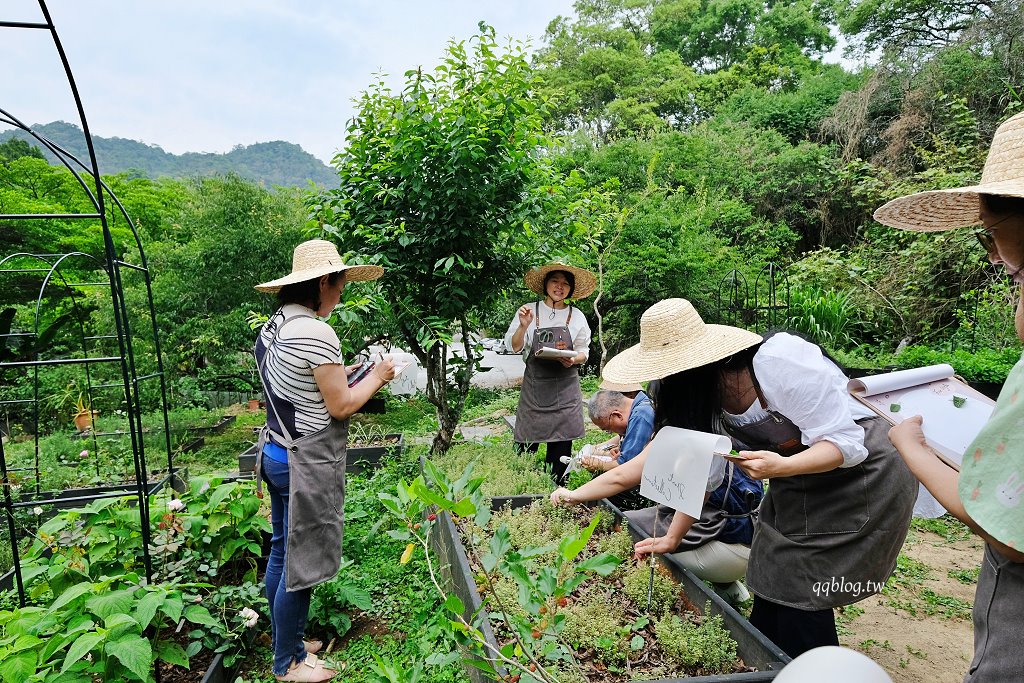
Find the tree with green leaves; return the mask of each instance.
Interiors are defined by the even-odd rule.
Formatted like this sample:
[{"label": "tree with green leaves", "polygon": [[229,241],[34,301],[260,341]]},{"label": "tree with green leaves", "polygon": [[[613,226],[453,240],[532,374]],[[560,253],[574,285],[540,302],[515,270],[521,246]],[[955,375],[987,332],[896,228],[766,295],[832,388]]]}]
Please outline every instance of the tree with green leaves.
[{"label": "tree with green leaves", "polygon": [[0,164],[5,164],[16,159],[24,157],[31,157],[44,160],[44,156],[39,148],[22,139],[12,137],[0,143]]},{"label": "tree with green leaves", "polygon": [[[420,68],[406,72],[404,88],[395,94],[380,80],[363,93],[349,126],[345,150],[334,159],[342,185],[321,198],[320,211],[345,251],[371,255],[386,270],[380,284],[384,298],[383,317],[428,372],[426,397],[436,408],[440,428],[431,450],[442,453],[450,446],[480,354],[471,340],[475,317],[496,303],[503,291],[517,283],[528,266],[542,258],[540,242],[551,237],[550,229],[543,238],[530,220],[546,202],[545,180],[547,173],[542,156],[542,103],[536,94],[538,85],[522,44],[514,41],[499,47],[492,28],[481,23],[479,33],[468,41],[450,42],[441,64],[431,73]],[[457,355],[450,354],[455,332],[462,335]]]}]

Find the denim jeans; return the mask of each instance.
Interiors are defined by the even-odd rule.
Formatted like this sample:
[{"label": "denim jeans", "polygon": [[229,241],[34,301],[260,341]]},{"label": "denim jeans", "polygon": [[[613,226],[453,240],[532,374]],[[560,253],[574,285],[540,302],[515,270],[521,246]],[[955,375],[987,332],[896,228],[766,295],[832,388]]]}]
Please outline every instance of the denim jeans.
[{"label": "denim jeans", "polygon": [[265,576],[267,597],[271,619],[273,649],[274,653],[273,671],[274,675],[284,675],[293,662],[302,662],[306,656],[303,644],[303,635],[307,618],[312,588],[290,592],[286,592],[284,579],[286,544],[288,529],[289,475],[288,465],[264,456],[262,463],[262,474],[270,494],[272,530],[271,547]]}]

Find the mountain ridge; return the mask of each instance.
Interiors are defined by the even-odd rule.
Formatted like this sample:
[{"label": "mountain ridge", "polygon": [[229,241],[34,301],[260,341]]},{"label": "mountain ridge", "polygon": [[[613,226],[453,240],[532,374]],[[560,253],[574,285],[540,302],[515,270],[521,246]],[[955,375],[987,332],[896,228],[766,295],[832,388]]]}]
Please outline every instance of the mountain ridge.
[{"label": "mountain ridge", "polygon": [[[283,141],[271,141],[236,146],[227,153],[188,152],[181,154],[168,153],[158,145],[120,137],[105,137],[93,135],[93,143],[101,173],[106,175],[127,172],[135,172],[154,179],[162,176],[183,177],[229,173],[268,184],[290,187],[305,187],[309,182],[328,187],[338,186],[338,178],[331,168],[296,144]],[[34,131],[83,161],[89,158],[84,134],[77,125],[61,121],[32,126]],[[59,163],[54,155],[29,134],[19,129],[0,132],[0,143],[14,137],[22,139],[40,148],[51,164]]]}]

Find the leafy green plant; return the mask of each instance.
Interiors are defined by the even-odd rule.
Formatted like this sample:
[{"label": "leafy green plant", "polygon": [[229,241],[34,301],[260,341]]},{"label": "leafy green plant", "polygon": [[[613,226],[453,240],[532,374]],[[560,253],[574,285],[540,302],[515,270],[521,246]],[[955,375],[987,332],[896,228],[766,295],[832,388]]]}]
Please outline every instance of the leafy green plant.
[{"label": "leafy green plant", "polygon": [[314,590],[311,600],[308,619],[311,626],[328,629],[339,636],[346,634],[351,627],[352,622],[348,612],[353,608],[365,611],[372,608],[372,597],[369,592],[359,587],[348,574],[354,562],[346,559],[342,564],[336,577],[330,581],[318,585]]},{"label": "leafy green plant", "polygon": [[690,667],[697,666],[710,673],[724,673],[730,671],[736,658],[736,643],[725,629],[721,615],[710,616],[710,605],[706,605],[704,615],[699,625],[672,615],[665,616],[655,624],[656,637],[669,658],[684,666]]},{"label": "leafy green plant", "polygon": [[648,607],[648,598],[650,594],[650,614],[657,616],[664,615],[677,601],[679,594],[679,586],[667,573],[662,567],[656,567],[653,576],[653,585],[651,581],[651,568],[645,564],[636,563],[636,566],[626,572],[623,583],[623,589],[625,593],[641,613],[647,613]]},{"label": "leafy green plant", "polygon": [[[125,575],[96,582],[82,581],[63,591],[46,607],[33,606],[0,612],[0,677],[5,681],[60,681],[64,683],[90,683],[95,680],[154,681],[152,669],[156,659],[188,667],[188,657],[181,645],[160,635],[182,619],[195,624],[210,623],[214,621],[206,608],[197,604],[187,604],[180,589],[163,585],[142,586],[137,575]],[[146,636],[149,628],[156,636]]]},{"label": "leafy green plant", "polygon": [[849,293],[834,290],[808,289],[797,288],[791,291],[788,316],[785,322],[785,327],[801,332],[819,344],[828,348],[843,348],[856,344],[855,334],[857,329],[856,310]]},{"label": "leafy green plant", "polygon": [[577,562],[599,522],[598,514],[586,529],[567,535],[558,542],[552,563],[537,567],[532,560],[551,552],[551,547],[527,547],[514,550],[507,526],[498,527],[485,548],[471,559],[482,569],[482,580],[490,587],[498,577],[512,578],[519,587],[517,598],[522,611],[506,608],[496,596],[497,606],[515,642],[500,648],[490,645],[479,628],[487,612],[465,617],[465,605],[457,596],[447,594],[438,581],[427,539],[439,516],[431,508],[446,511],[454,517],[466,517],[482,529],[490,520],[490,511],[480,491],[482,480],[472,478],[473,468],[469,465],[457,481],[451,481],[430,461],[425,462],[425,474],[410,482],[399,484],[394,493],[381,495],[381,500],[390,514],[400,521],[399,529],[387,532],[394,538],[408,542],[400,561],[409,563],[419,548],[424,553],[432,581],[439,594],[446,595],[444,606],[450,616],[455,635],[479,660],[466,660],[492,676],[497,676],[496,666],[503,666],[521,676],[520,681],[552,683],[544,663],[573,660],[558,636],[566,617],[558,611],[591,572],[607,575],[615,569],[619,561],[603,553]]}]

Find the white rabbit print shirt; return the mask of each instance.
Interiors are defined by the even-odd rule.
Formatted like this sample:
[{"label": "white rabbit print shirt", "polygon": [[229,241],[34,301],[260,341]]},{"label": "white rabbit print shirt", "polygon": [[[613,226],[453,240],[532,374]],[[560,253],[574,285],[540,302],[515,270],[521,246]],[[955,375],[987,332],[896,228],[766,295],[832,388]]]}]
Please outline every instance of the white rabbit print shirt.
[{"label": "white rabbit print shirt", "polygon": [[959,482],[959,494],[967,512],[981,527],[999,541],[1017,550],[1024,550],[1024,356],[1011,371],[1001,391],[991,417],[977,437],[964,453]]}]

